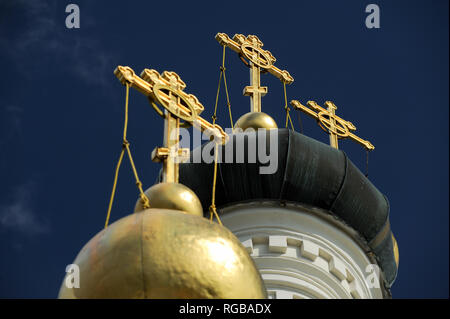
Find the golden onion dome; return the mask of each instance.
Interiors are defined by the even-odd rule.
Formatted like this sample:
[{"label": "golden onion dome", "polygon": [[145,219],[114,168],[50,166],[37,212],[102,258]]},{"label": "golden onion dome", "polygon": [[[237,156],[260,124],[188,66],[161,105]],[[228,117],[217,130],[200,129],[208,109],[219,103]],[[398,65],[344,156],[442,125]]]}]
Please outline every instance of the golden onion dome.
[{"label": "golden onion dome", "polygon": [[66,288],[64,280],[59,293],[59,298],[230,298],[266,298],[266,291],[260,275],[252,259],[237,238],[227,228],[201,217],[174,210],[151,208],[122,218],[100,232],[86,244],[74,261],[79,267],[80,288]]},{"label": "golden onion dome", "polygon": [[396,239],[392,233],[393,248],[395,260],[395,261],[398,269],[399,263],[399,250],[398,245]]},{"label": "golden onion dome", "polygon": [[[145,194],[148,198],[151,204],[151,208],[163,208],[168,209],[181,210],[187,213],[198,216],[203,216],[203,210],[201,202],[195,193],[185,185],[177,183],[160,183],[154,185],[145,191]],[[141,200],[139,199],[136,203],[134,212],[138,212],[144,210]]]},{"label": "golden onion dome", "polygon": [[276,129],[277,125],[274,119],[267,114],[263,112],[249,112],[240,117],[235,124],[234,128],[239,128],[245,131],[248,128],[253,128],[256,132],[259,128],[270,129]]}]

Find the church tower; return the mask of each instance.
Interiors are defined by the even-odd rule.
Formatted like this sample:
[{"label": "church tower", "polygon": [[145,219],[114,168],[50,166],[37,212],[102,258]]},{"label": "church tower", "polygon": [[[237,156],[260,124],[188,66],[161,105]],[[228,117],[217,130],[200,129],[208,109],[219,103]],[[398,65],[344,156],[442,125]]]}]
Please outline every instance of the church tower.
[{"label": "church tower", "polygon": [[[395,255],[396,244],[389,225],[389,205],[387,200],[359,170],[343,152],[288,129],[277,129],[278,169],[273,175],[258,174],[263,163],[229,163],[223,162],[218,164],[218,182],[216,186],[216,201],[223,224],[237,236],[255,262],[263,278],[269,297],[274,298],[383,298],[390,297],[389,289],[396,276],[398,260]],[[180,165],[180,181],[197,193],[206,210],[210,201],[211,187],[201,181],[212,179],[213,169],[212,164],[190,163]],[[257,145],[258,135],[249,133],[247,143]],[[239,139],[239,135],[234,135],[233,139]]]},{"label": "church tower", "polygon": [[[250,85],[244,88],[243,94],[250,97],[250,112],[243,115],[234,124],[229,113],[233,132],[229,135],[216,122],[217,99],[212,123],[199,116],[205,108],[195,95],[185,93],[186,85],[177,73],[145,69],[139,76],[129,67],[118,66],[114,73],[126,88],[125,119],[122,147],[117,167],[105,228],[86,244],[73,262],[80,267],[80,288],[68,288],[64,280],[59,293],[59,298],[273,298],[277,299],[308,298],[391,298],[390,288],[396,277],[398,265],[398,247],[390,228],[388,200],[338,147],[338,139],[349,138],[370,150],[375,149],[372,144],[356,135],[354,125],[336,115],[337,106],[331,101],[325,101],[326,108],[311,100],[304,105],[297,99],[290,102],[292,108],[313,117],[330,138],[329,146],[293,130],[285,87],[295,81],[288,71],[279,69],[274,65],[275,57],[262,47],[263,43],[257,36],[236,34],[232,39],[222,32],[215,36],[224,51],[228,48],[237,53],[250,72]],[[144,191],[133,161],[127,136],[128,114],[128,96],[130,88],[136,89],[148,98],[151,105],[164,121],[163,146],[154,148],[151,160],[162,163],[159,182]],[[125,155],[130,160],[139,194],[133,213],[109,225],[109,221],[120,165]],[[271,74],[283,83],[285,96],[286,128],[279,128],[271,116],[262,111],[262,98],[269,89],[261,85],[260,76],[263,72]],[[191,126],[210,136],[210,141],[191,151],[180,147],[180,129]],[[228,108],[230,108],[223,61],[219,82],[224,79]],[[213,161],[203,161],[203,154],[212,154]]]},{"label": "church tower", "polygon": [[[350,160],[344,152],[338,149],[338,139],[349,138],[360,144],[369,151],[375,149],[372,144],[354,134],[355,125],[335,115],[337,107],[330,101],[325,102],[326,110],[311,100],[306,106],[293,99],[290,104],[293,108],[313,117],[324,131],[330,135],[330,146],[324,144],[287,128],[278,129],[271,117],[261,111],[261,97],[267,93],[267,87],[260,86],[260,73],[267,72],[281,80],[285,86],[295,81],[289,73],[274,66],[275,59],[269,51],[262,49],[262,43],[257,36],[234,35],[233,39],[220,32],[215,38],[219,43],[232,49],[250,69],[250,86],[244,87],[244,95],[250,96],[250,113],[245,114],[236,122],[235,129],[263,129],[276,137],[270,139],[255,133],[236,133],[231,138],[232,150],[223,147],[218,167],[216,191],[216,204],[220,209],[221,220],[240,240],[254,260],[261,274],[270,298],[387,298],[391,296],[390,288],[396,276],[398,264],[398,248],[389,225],[389,204],[387,199]],[[212,165],[201,163],[181,164],[179,180],[197,193],[207,212],[212,189],[201,181],[212,179]],[[277,170],[271,174],[261,174],[261,169],[268,164],[250,160],[252,154],[265,154],[271,152],[276,156]],[[237,154],[244,150],[244,162],[239,163]],[[286,108],[286,128],[290,120],[289,108]],[[226,153],[234,154],[233,161],[226,161]],[[266,138],[269,145],[259,142],[260,138]]]}]

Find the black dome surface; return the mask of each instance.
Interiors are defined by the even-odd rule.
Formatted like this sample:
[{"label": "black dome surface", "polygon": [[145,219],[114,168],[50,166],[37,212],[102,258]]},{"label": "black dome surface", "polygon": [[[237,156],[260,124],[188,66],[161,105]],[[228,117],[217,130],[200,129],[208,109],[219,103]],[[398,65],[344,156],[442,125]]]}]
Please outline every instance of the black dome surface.
[{"label": "black dome surface", "polygon": [[[248,142],[258,143],[258,134],[235,134],[229,137],[233,144],[234,163],[224,163],[223,146],[221,155],[222,161],[218,165],[218,171],[216,189],[216,205],[220,211],[220,207],[243,201],[265,199],[297,202],[325,209],[359,232],[374,253],[383,271],[387,287],[391,286],[396,277],[397,271],[389,222],[389,204],[387,199],[360,171],[348,158],[344,152],[333,148],[325,144],[288,129],[278,129],[278,168],[274,174],[260,174],[260,167],[268,166],[259,162],[256,155],[256,163],[248,163]],[[191,188],[198,196],[202,203],[204,211],[207,212],[211,201],[214,163],[180,163],[179,182]],[[236,163],[236,141],[245,141],[245,151],[244,163]],[[210,142],[192,152],[197,152],[207,147],[211,147]],[[270,143],[266,143],[267,154],[269,153]]]}]

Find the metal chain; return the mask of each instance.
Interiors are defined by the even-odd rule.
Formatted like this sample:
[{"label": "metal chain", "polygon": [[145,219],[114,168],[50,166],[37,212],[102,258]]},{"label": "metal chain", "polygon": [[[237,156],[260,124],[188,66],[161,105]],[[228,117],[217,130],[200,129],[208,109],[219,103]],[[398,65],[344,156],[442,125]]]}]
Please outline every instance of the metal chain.
[{"label": "metal chain", "polygon": [[220,71],[218,87],[217,91],[215,105],[214,110],[214,114],[212,117],[213,123],[214,125],[217,119],[217,111],[218,101],[220,93],[220,90],[222,79],[223,78],[226,96],[231,126],[232,130],[234,127],[233,120],[232,118],[231,105],[229,97],[225,71],[226,71],[225,62],[225,57],[226,47],[224,44],[223,49],[222,64],[220,67]]},{"label": "metal chain", "polygon": [[214,169],[213,181],[212,190],[212,199],[211,204],[209,208],[210,216],[210,221],[214,220],[213,219],[213,215],[216,217],[219,224],[222,225],[221,219],[220,218],[217,212],[215,204],[216,183],[217,179],[217,174],[218,154],[218,144],[216,141],[214,151],[215,152]]},{"label": "metal chain", "polygon": [[116,166],[112,192],[110,198],[105,224],[105,230],[108,226],[112,205],[114,200],[117,184],[119,172],[125,152],[126,150],[128,155],[130,162],[135,178],[138,189],[140,194],[140,198],[143,205],[144,209],[150,208],[150,203],[148,198],[143,191],[142,184],[139,178],[131,153],[130,148],[130,144],[127,139],[128,116],[128,112],[129,90],[130,84],[126,81],[126,89],[125,110],[125,114],[123,136],[122,149],[119,158],[118,162]]},{"label": "metal chain", "polygon": [[290,114],[290,109],[288,105],[287,98],[286,88],[286,84],[283,80],[284,95],[285,103],[284,109],[285,107],[286,113],[286,122],[285,127],[288,128],[288,121],[291,125],[291,127],[293,131],[295,131]]}]

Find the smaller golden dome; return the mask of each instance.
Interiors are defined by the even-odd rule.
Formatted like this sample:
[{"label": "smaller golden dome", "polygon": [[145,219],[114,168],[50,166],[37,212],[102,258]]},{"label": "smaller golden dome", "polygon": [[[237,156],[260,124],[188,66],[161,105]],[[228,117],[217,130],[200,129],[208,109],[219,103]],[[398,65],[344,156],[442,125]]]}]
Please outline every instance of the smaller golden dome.
[{"label": "smaller golden dome", "polygon": [[249,112],[240,117],[236,123],[234,127],[239,128],[245,131],[248,128],[253,128],[256,132],[259,128],[270,129],[278,129],[277,125],[274,119],[267,114],[263,112]]},{"label": "smaller golden dome", "polygon": [[[183,211],[190,214],[202,217],[203,215],[203,210],[201,202],[195,193],[185,185],[177,183],[165,183],[165,182],[154,185],[145,191],[145,193],[149,200],[151,208],[170,209]],[[134,212],[139,212],[144,210],[141,200],[139,198],[135,206]]]}]

